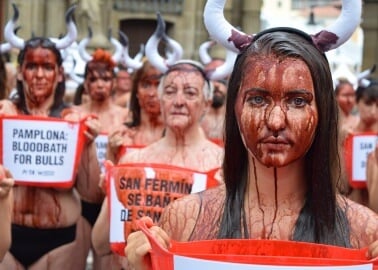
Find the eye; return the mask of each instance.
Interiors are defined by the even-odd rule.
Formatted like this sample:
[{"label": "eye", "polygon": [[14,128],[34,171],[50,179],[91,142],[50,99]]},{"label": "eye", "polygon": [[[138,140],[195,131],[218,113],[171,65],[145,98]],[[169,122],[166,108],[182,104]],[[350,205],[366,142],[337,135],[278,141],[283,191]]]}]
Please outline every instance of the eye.
[{"label": "eye", "polygon": [[143,88],[149,88],[153,85],[149,83],[150,82],[144,81],[140,83],[140,86]]},{"label": "eye", "polygon": [[36,65],[32,63],[28,63],[26,66],[26,69],[31,70],[35,69],[36,67]]},{"label": "eye", "polygon": [[44,69],[48,71],[50,71],[54,70],[54,65],[49,64],[45,64],[47,65],[44,65]]},{"label": "eye", "polygon": [[198,96],[198,92],[196,88],[194,87],[188,87],[184,89],[185,96],[189,99],[193,99]]},{"label": "eye", "polygon": [[261,105],[265,103],[265,98],[263,96],[257,95],[255,96],[251,96],[246,99],[246,102],[252,105],[257,105],[257,106]]},{"label": "eye", "polygon": [[96,77],[91,77],[90,76],[89,81],[92,83],[96,82],[98,78]]},{"label": "eye", "polygon": [[168,97],[170,97],[174,96],[177,91],[175,88],[171,87],[166,87],[164,90],[164,95]]},{"label": "eye", "polygon": [[310,103],[305,99],[301,97],[294,97],[290,99],[289,98],[288,104],[294,107],[303,107],[308,104]]}]

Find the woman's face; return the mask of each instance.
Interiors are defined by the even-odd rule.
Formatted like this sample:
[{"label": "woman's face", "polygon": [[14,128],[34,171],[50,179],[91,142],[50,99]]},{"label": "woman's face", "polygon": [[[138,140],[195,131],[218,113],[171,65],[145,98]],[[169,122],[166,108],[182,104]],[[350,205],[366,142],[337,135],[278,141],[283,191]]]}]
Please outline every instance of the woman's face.
[{"label": "woman's face", "polygon": [[255,158],[268,167],[281,167],[289,164],[303,157],[310,147],[312,143],[318,122],[318,114],[312,77],[306,64],[301,59],[287,58],[283,60],[271,55],[251,58],[246,62],[239,92],[236,100],[235,111],[240,131],[245,144],[249,151]]},{"label": "woman's face", "polygon": [[356,104],[355,91],[352,85],[348,83],[343,83],[340,87],[339,91],[336,97],[339,106],[342,111],[346,114],[350,114]]},{"label": "woman's face", "polygon": [[178,70],[169,72],[165,77],[163,87],[161,100],[163,116],[166,122],[166,125],[172,129],[181,131],[190,129],[192,127],[199,124],[200,120],[203,116],[207,108],[208,103],[205,98],[205,93],[203,92],[205,81],[202,75],[197,71],[193,71],[193,67],[189,67],[188,70]]},{"label": "woman's face", "polygon": [[17,78],[22,81],[25,95],[29,102],[40,104],[50,97],[54,95],[57,84],[63,80],[63,68],[58,67],[56,55],[51,50],[40,47],[28,49],[23,62],[19,69],[19,72]]},{"label": "woman's face", "polygon": [[[374,100],[367,100],[363,97],[362,97],[357,104],[357,108],[359,113],[360,120],[366,127],[370,127],[375,125],[378,121],[378,99]],[[365,130],[368,131],[372,131],[370,130]]]},{"label": "woman's face", "polygon": [[160,114],[160,102],[158,98],[158,90],[157,90],[160,78],[159,79],[160,73],[155,69],[148,69],[141,79],[138,83],[138,87],[137,94],[139,104],[142,111],[149,115],[155,115]]}]

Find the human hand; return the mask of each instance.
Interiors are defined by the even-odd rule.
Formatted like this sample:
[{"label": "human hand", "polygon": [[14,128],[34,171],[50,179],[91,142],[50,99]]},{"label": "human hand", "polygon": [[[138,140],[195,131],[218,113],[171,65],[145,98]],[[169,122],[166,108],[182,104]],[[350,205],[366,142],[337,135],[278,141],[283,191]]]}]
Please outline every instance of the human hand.
[{"label": "human hand", "polygon": [[366,255],[368,259],[373,259],[377,257],[378,257],[378,240],[369,245],[368,250]]},{"label": "human hand", "polygon": [[[149,253],[151,249],[151,245],[145,234],[141,231],[137,231],[130,234],[127,238],[127,244],[125,250],[125,254],[127,258],[129,264],[136,270],[145,270],[152,269],[151,260]],[[142,217],[140,220],[144,222],[149,229],[149,231],[153,236],[163,247],[168,248],[170,244],[170,239],[164,230],[157,226],[154,226],[151,218],[147,217]]]},{"label": "human hand", "polygon": [[107,194],[107,184],[106,177],[104,173],[102,173],[100,174],[99,187],[106,196]]},{"label": "human hand", "polygon": [[93,142],[101,131],[101,125],[99,119],[96,117],[91,115],[87,117],[85,121],[85,125],[87,126],[87,130],[84,133],[88,140],[88,144],[89,143]]},{"label": "human hand", "polygon": [[126,131],[126,127],[122,126],[110,132],[108,138],[108,148],[112,155],[116,156],[118,153],[119,147],[124,144],[124,136]]},{"label": "human hand", "polygon": [[6,198],[9,194],[14,185],[14,180],[10,172],[1,165],[0,166],[0,199]]}]

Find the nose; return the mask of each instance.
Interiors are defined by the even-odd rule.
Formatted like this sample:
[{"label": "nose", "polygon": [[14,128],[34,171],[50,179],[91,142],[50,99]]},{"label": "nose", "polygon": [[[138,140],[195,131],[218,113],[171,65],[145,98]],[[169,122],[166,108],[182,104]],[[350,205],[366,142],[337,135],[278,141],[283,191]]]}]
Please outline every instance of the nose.
[{"label": "nose", "polygon": [[105,82],[104,81],[103,79],[98,79],[97,81],[97,85],[101,87],[102,86],[103,86]]},{"label": "nose", "polygon": [[36,72],[36,76],[41,77],[44,75],[44,71],[42,67],[40,66],[38,66]]},{"label": "nose", "polygon": [[266,112],[266,119],[267,127],[273,132],[275,136],[278,136],[278,132],[284,129],[286,125],[286,120],[285,113],[281,106],[277,105],[274,105],[274,106],[271,110]]},{"label": "nose", "polygon": [[174,104],[177,106],[183,105],[185,101],[185,97],[183,92],[182,91],[178,91],[174,97]]}]

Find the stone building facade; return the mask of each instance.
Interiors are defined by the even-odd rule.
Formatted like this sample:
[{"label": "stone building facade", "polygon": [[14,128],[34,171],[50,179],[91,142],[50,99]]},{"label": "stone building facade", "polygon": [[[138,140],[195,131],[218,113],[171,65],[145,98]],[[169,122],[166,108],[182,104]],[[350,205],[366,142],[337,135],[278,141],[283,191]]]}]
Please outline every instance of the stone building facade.
[{"label": "stone building facade", "polygon": [[[184,57],[198,59],[198,48],[201,43],[209,39],[208,33],[204,27],[202,15],[206,0],[0,0],[0,26],[2,30],[6,22],[13,13],[11,3],[15,3],[20,11],[19,24],[21,28],[18,33],[22,38],[28,38],[34,35],[39,35],[55,37],[65,33],[64,14],[70,5],[76,4],[75,17],[78,27],[78,42],[87,35],[87,27],[91,26],[94,35],[89,47],[100,47],[111,48],[107,38],[109,29],[114,37],[118,37],[118,31],[122,31],[129,37],[130,43],[129,51],[131,56],[135,55],[139,50],[140,44],[144,44],[156,28],[156,12],[160,12],[166,22],[167,32],[169,36],[179,42],[184,47]],[[225,10],[225,17],[234,25],[240,27],[245,33],[254,33],[260,30],[260,11],[263,0],[227,0]],[[364,0],[362,28],[364,32],[364,45],[362,70],[371,67],[374,63],[378,63],[378,0]],[[223,48],[215,47],[211,53],[215,56],[224,56]],[[3,36],[0,34],[0,39],[3,43]],[[378,78],[377,72],[373,75]]]},{"label": "stone building facade", "polygon": [[[122,31],[128,36],[130,44],[129,52],[132,57],[140,50],[140,44],[145,44],[147,40],[154,31],[156,26],[157,11],[161,14],[166,23],[167,32],[169,36],[177,41],[183,46],[185,58],[189,57],[198,58],[198,48],[201,43],[209,39],[208,33],[204,27],[202,15],[206,0],[73,0],[1,0],[0,13],[0,27],[3,29],[6,22],[13,13],[11,2],[15,3],[19,9],[20,13],[19,23],[21,27],[17,34],[26,39],[34,35],[56,37],[65,33],[64,13],[71,4],[76,4],[75,15],[75,20],[78,27],[78,42],[87,35],[89,25],[92,29],[93,37],[88,48],[102,47],[111,48],[107,38],[110,28],[113,37],[119,37],[118,31]],[[234,25],[240,26],[243,31],[251,33],[260,30],[259,19],[262,0],[229,0],[225,9],[225,17]],[[210,52],[216,56],[224,56],[223,48],[216,47]]]}]

